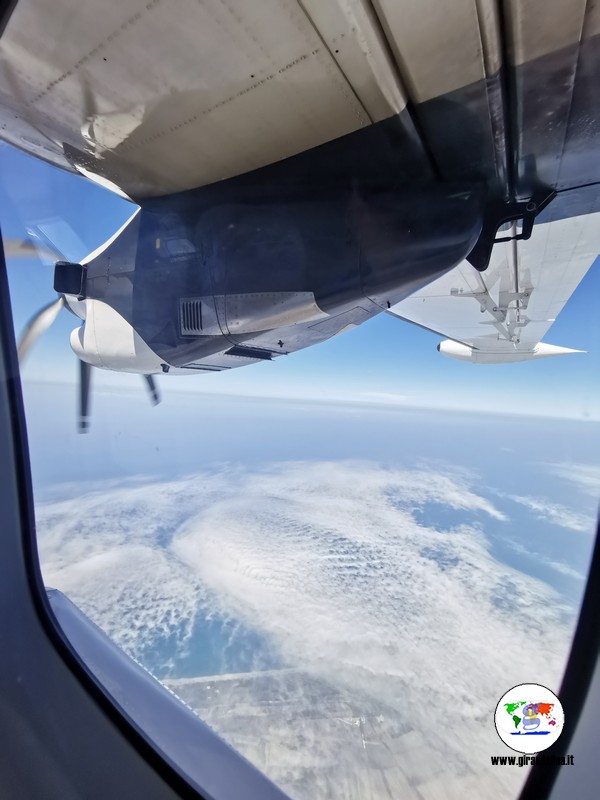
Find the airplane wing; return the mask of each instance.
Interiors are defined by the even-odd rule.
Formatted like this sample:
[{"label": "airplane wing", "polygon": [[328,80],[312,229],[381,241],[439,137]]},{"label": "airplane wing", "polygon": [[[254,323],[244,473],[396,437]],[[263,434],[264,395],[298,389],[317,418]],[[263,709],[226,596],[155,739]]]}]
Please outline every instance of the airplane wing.
[{"label": "airplane wing", "polygon": [[428,329],[447,339],[437,347],[441,353],[458,359],[480,363],[506,363],[577,352],[571,349],[548,344],[541,341],[564,306],[600,252],[600,212],[544,223],[544,219],[534,227],[531,238],[526,241],[515,240],[494,245],[489,267],[484,273],[476,270],[465,260],[443,276],[389,309],[388,313]]},{"label": "airplane wing", "polygon": [[[549,3],[545,0],[457,0],[448,4],[433,0],[274,0],[189,3],[185,0],[124,0],[111,4],[79,3],[73,14],[73,0],[18,0],[0,41],[0,137],[33,155],[89,177],[138,201],[222,181],[312,150],[314,171],[334,179],[343,177],[350,163],[361,163],[373,182],[473,181],[486,183],[497,196],[530,197],[534,183],[562,190],[600,181],[598,93],[600,5],[573,0]],[[292,178],[298,182],[307,177],[305,161]],[[319,145],[339,143],[319,156]]]}]

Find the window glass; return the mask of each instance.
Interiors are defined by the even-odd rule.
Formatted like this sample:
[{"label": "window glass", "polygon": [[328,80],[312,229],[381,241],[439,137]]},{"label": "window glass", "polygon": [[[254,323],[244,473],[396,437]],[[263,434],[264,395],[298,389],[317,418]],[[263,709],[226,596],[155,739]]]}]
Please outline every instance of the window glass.
[{"label": "window glass", "polygon": [[[65,309],[32,348],[22,368],[41,563],[45,583],[64,592],[121,647],[151,671],[238,750],[297,800],[319,797],[515,797],[528,771],[491,766],[490,756],[511,754],[497,736],[492,720],[499,698],[514,685],[531,680],[558,691],[576,622],[594,537],[599,486],[600,271],[593,265],[552,327],[552,340],[587,353],[523,364],[475,365],[443,358],[435,349],[440,337],[385,314],[287,358],[263,358],[236,370],[200,364],[194,376],[158,375],[162,404],[153,407],[140,375],[93,369],[90,430],[84,437],[77,433],[78,366],[68,341],[82,321]],[[54,299],[51,256],[77,262],[113,235],[132,216],[132,205],[90,183],[1,146],[1,216],[17,336],[40,307]],[[176,258],[195,251],[186,237],[165,242],[176,263],[160,276],[161,297],[170,298],[168,283],[180,267]],[[126,262],[111,264],[112,281],[129,282]],[[41,257],[16,253],[23,239],[41,248]],[[173,333],[162,321],[155,334],[165,343]]]}]

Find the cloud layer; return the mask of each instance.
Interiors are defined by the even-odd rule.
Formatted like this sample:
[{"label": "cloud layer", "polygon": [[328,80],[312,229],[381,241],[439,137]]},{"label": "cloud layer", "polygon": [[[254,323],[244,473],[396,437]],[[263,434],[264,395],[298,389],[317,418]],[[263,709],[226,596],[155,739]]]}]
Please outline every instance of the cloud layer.
[{"label": "cloud layer", "polygon": [[[364,462],[284,462],[253,472],[237,469],[193,476],[183,480],[90,493],[77,500],[47,505],[39,511],[40,544],[45,582],[66,592],[122,646],[141,660],[159,638],[176,648],[202,647],[192,634],[199,619],[217,615],[255,631],[272,643],[279,661],[357,698],[367,714],[375,708],[403,724],[419,738],[422,765],[401,777],[423,796],[437,796],[443,785],[455,785],[448,798],[476,789],[482,798],[515,791],[523,775],[518,771],[489,769],[489,755],[504,751],[491,722],[499,695],[518,682],[535,681],[557,689],[568,646],[569,632],[563,626],[565,607],[550,587],[493,559],[481,521],[487,519],[511,526],[504,512],[472,489],[467,475],[439,470],[392,470]],[[418,512],[429,504],[461,511],[462,524],[447,528],[418,523]],[[285,755],[282,751],[276,778],[286,784]],[[234,744],[244,751],[244,743],[227,731]]]},{"label": "cloud layer", "polygon": [[597,501],[600,499],[600,465],[571,463],[567,462],[545,465],[548,470],[562,479],[575,485],[582,491],[592,497]]},{"label": "cloud layer", "polygon": [[513,495],[509,498],[530,510],[536,518],[567,529],[581,533],[586,533],[591,535],[595,534],[595,519],[590,516],[566,507],[561,504],[542,498]]}]

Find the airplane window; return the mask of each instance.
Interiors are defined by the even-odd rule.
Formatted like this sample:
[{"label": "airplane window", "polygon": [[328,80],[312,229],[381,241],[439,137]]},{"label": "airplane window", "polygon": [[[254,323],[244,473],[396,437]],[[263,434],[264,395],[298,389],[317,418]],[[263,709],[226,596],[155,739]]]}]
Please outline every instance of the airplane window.
[{"label": "airplane window", "polygon": [[[398,27],[390,3],[381,4],[390,21],[369,38],[369,81],[352,75],[362,45],[342,63],[344,38],[328,39],[326,18],[313,20],[295,55],[283,54],[279,38],[306,28],[307,12],[290,20],[280,10],[297,4],[267,3],[260,29],[267,42],[236,46],[233,63],[220,54],[227,19],[204,19],[207,70],[191,70],[187,53],[197,53],[193,26],[179,25],[177,48],[165,32],[155,57],[171,66],[151,83],[143,48],[135,71],[141,86],[118,94],[118,37],[91,51],[111,77],[96,87],[94,64],[76,87],[62,61],[44,83],[75,98],[58,121],[41,92],[39,118],[23,116],[0,145],[0,216],[21,365],[41,566],[45,584],[64,593],[116,643],[295,800],[358,798],[517,798],[529,770],[492,761],[519,754],[500,739],[493,721],[497,704],[511,687],[532,682],[558,693],[576,625],[594,543],[600,485],[600,219],[588,164],[576,139],[559,175],[554,150],[576,134],[539,146],[535,118],[520,139],[541,157],[525,159],[511,205],[498,188],[498,131],[480,130],[481,120],[500,116],[469,107],[479,82],[458,69],[431,87],[407,40],[379,46]],[[414,125],[388,62],[403,47],[423,112]],[[20,29],[8,27],[5,55],[19,77]],[[58,261],[85,274],[74,294],[63,281]],[[517,733],[536,726],[518,707],[506,714]],[[557,717],[526,704],[549,736]],[[214,74],[221,80],[218,92],[202,82],[177,76]],[[34,91],[14,76],[5,95]],[[133,36],[137,26],[120,20],[119,35]],[[586,119],[578,99],[568,119]]]},{"label": "airplane window", "polygon": [[[600,465],[597,460],[599,333],[592,309],[599,275],[594,266],[556,323],[556,339],[589,352],[533,364],[478,366],[442,359],[431,334],[388,316],[282,361],[257,363],[253,369],[159,379],[162,404],[152,408],[139,376],[92,370],[89,433],[77,434],[77,361],[69,347],[69,336],[82,322],[64,310],[32,347],[22,369],[34,482],[41,563],[46,584],[63,591],[121,647],[156,675],[216,730],[295,798],[434,794],[442,783],[460,796],[492,780],[496,796],[515,797],[526,771],[492,769],[488,757],[506,752],[491,723],[496,701],[513,685],[530,679],[557,690],[568,652],[593,542]],[[91,252],[132,214],[124,201],[4,146],[2,220],[17,334],[41,305],[53,300],[52,269],[33,253],[10,255],[35,221],[25,201],[31,198],[55,211],[58,196],[65,229],[75,232]],[[71,238],[51,242],[71,258]]]}]

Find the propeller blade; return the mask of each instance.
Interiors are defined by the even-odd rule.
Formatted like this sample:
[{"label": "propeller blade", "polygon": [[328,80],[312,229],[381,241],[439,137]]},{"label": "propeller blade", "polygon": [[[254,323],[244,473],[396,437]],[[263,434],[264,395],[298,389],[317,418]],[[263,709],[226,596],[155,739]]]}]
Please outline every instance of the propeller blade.
[{"label": "propeller blade", "polygon": [[91,373],[92,369],[91,365],[84,361],[80,360],[80,377],[79,396],[80,404],[78,424],[78,433],[85,433],[89,430],[90,422],[90,393]]},{"label": "propeller blade", "polygon": [[18,355],[19,363],[22,364],[29,350],[36,340],[52,325],[61,309],[65,304],[64,298],[61,295],[58,299],[43,307],[27,324],[22,334],[18,344]]},{"label": "propeller blade", "polygon": [[145,380],[150,394],[150,398],[153,405],[155,406],[160,403],[161,398],[156,385],[153,375],[143,375]]},{"label": "propeller blade", "polygon": [[24,258],[39,257],[40,259],[53,262],[57,260],[57,254],[61,258],[57,251],[36,244],[29,240],[5,239],[3,243],[5,258]]}]

